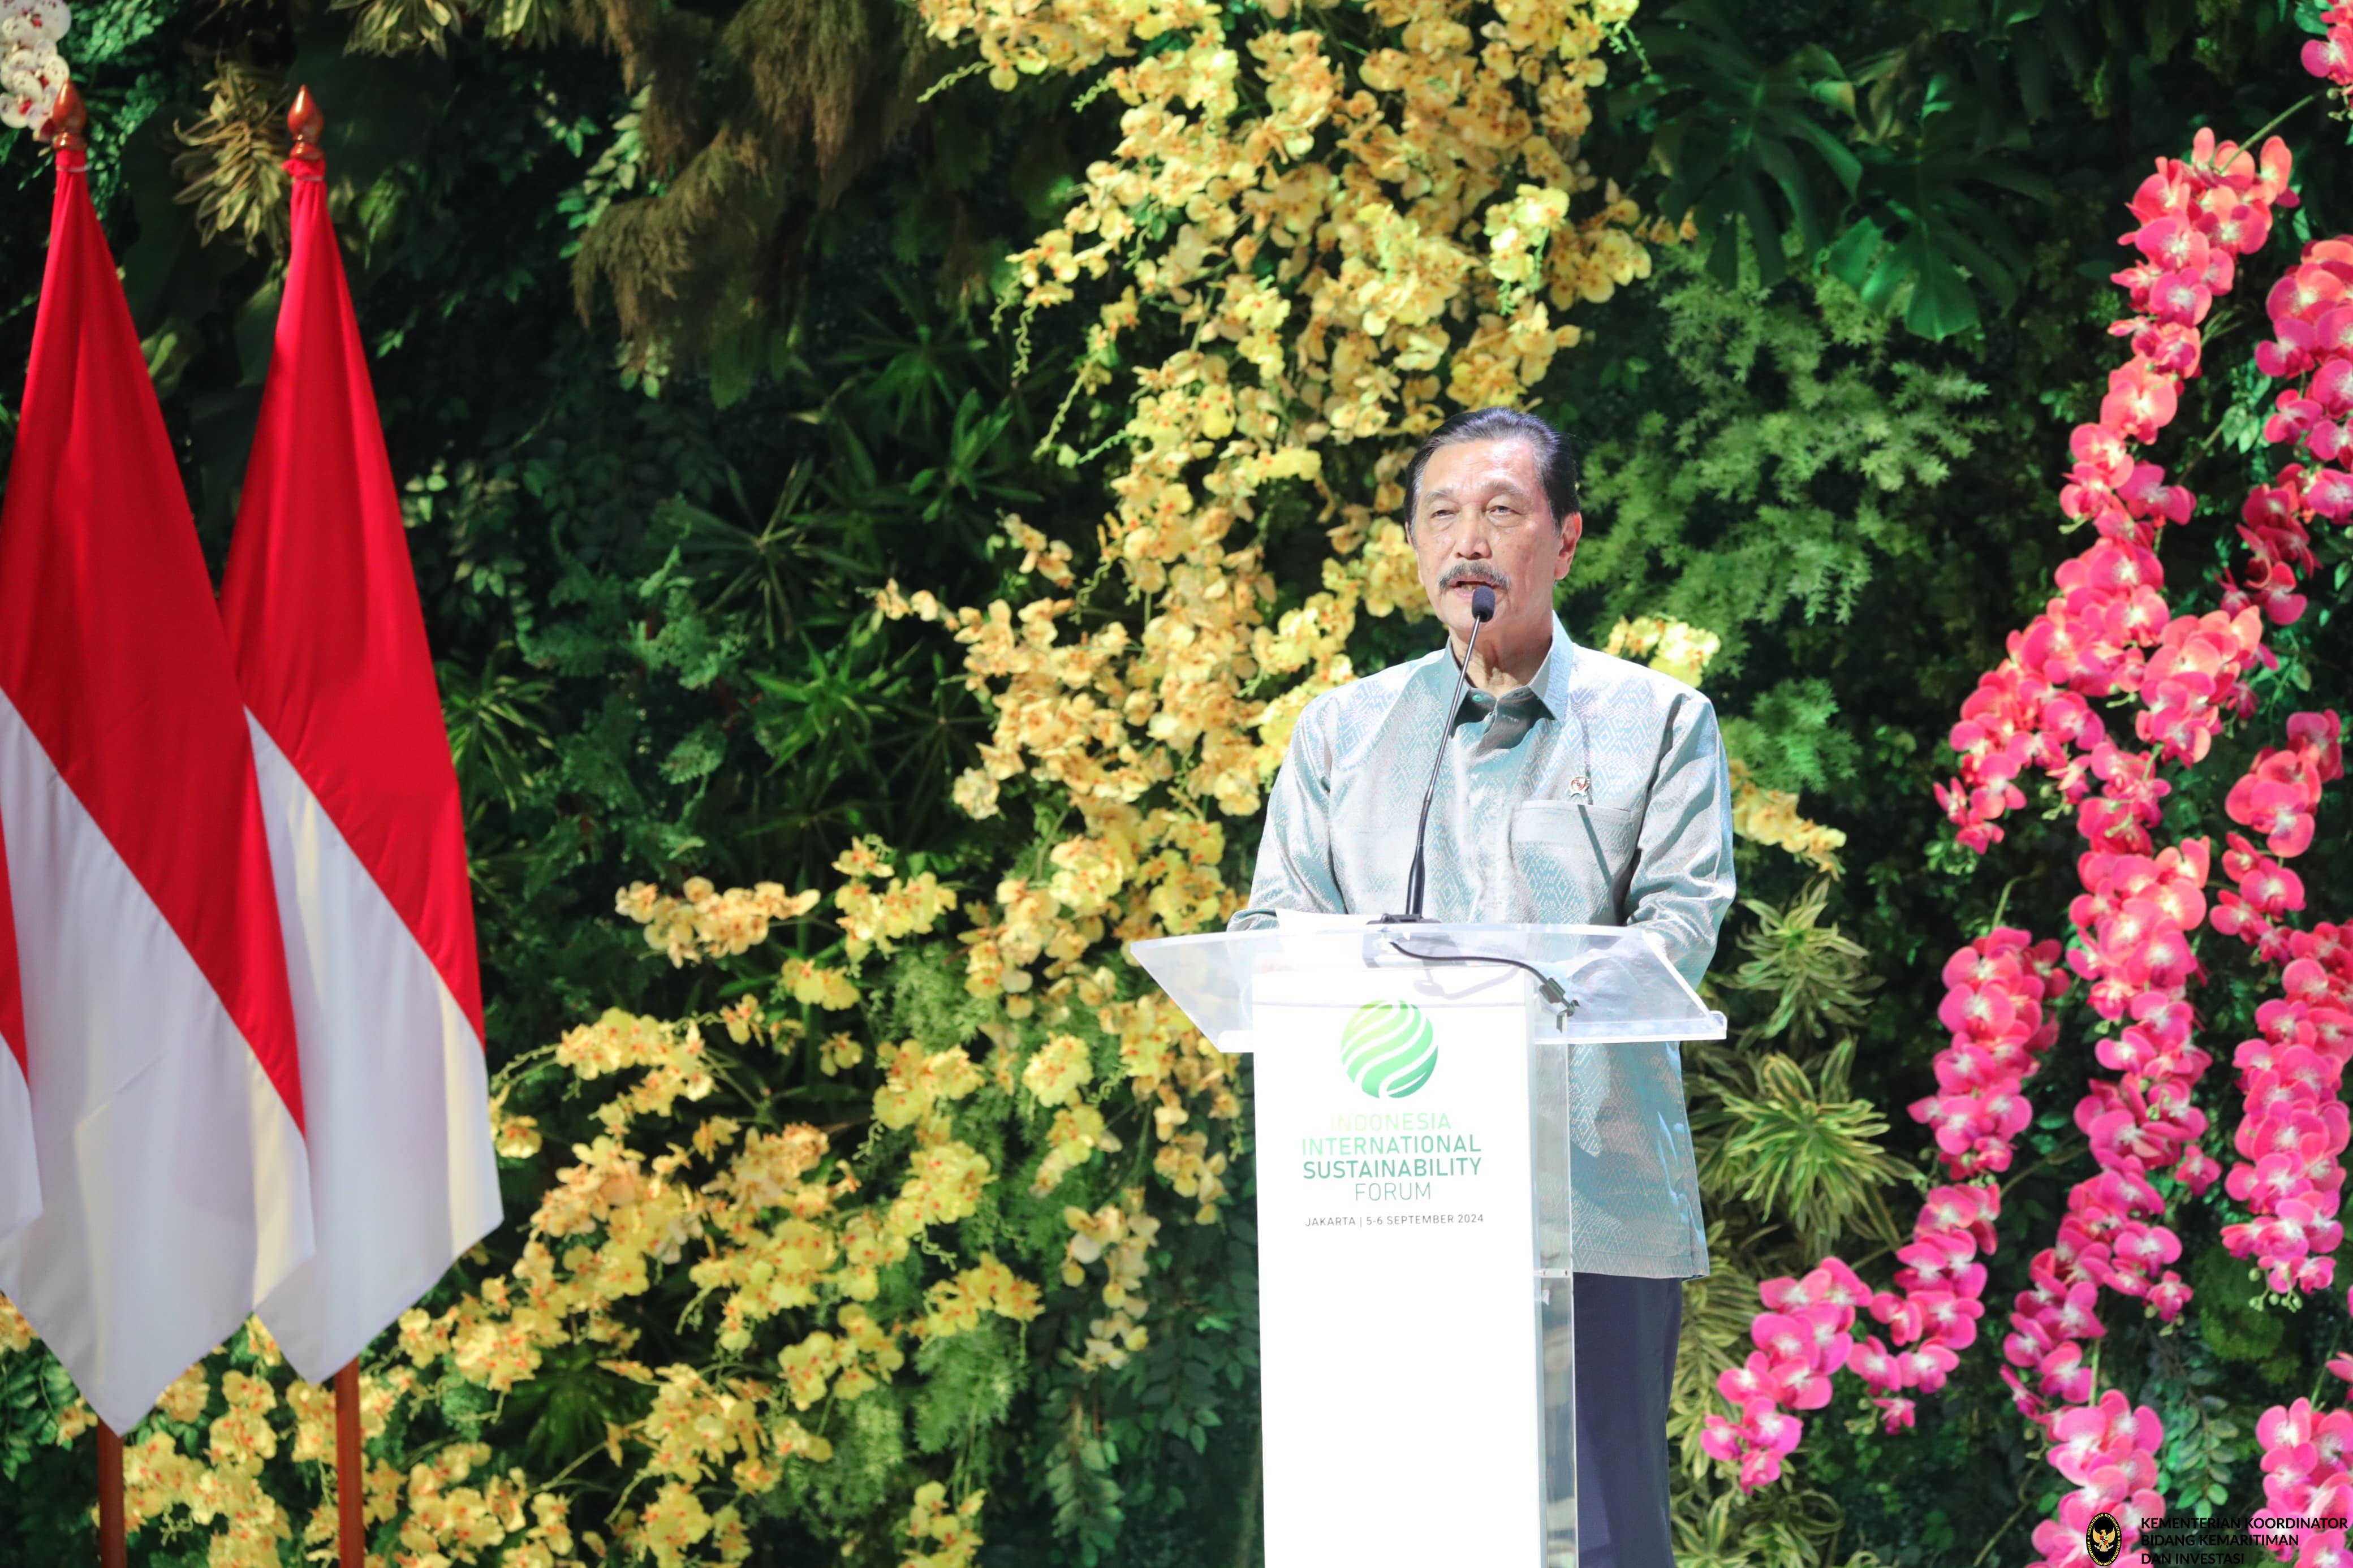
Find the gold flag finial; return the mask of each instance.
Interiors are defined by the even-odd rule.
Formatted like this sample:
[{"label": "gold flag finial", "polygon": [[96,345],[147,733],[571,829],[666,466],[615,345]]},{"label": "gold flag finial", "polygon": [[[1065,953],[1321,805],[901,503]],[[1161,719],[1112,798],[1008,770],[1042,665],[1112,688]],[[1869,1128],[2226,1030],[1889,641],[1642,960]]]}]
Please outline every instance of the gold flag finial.
[{"label": "gold flag finial", "polygon": [[323,157],[318,141],[323,130],[324,118],[316,100],[305,84],[299,87],[288,116],[287,124],[293,142],[293,154],[298,157],[314,160]]},{"label": "gold flag finial", "polygon": [[75,84],[69,79],[61,86],[52,111],[39,132],[41,139],[51,142],[58,153],[86,151],[87,108]]}]

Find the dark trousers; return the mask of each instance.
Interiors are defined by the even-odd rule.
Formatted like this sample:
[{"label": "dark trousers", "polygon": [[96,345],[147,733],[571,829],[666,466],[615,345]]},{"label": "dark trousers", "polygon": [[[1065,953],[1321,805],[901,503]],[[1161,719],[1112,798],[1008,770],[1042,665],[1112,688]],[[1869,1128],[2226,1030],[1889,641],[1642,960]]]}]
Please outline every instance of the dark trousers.
[{"label": "dark trousers", "polygon": [[1580,1568],[1672,1568],[1673,1559],[1668,1510],[1669,1453],[1665,1427],[1682,1314],[1682,1281],[1577,1273],[1574,1278],[1578,1538]]}]

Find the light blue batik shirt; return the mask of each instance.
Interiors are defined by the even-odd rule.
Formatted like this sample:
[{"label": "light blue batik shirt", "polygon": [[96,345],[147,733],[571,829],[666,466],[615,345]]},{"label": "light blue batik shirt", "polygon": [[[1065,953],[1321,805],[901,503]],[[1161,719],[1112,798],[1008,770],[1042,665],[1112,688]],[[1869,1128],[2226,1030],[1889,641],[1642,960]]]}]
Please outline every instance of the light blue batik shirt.
[{"label": "light blue batik shirt", "polygon": [[[1576,646],[1556,617],[1550,653],[1532,681],[1499,698],[1472,689],[1453,719],[1430,818],[1425,912],[1435,921],[1640,925],[1659,938],[1672,964],[1695,987],[1711,961],[1735,889],[1730,780],[1713,705],[1697,689],[1651,669]],[[1419,806],[1458,665],[1446,647],[1317,697],[1301,712],[1273,789],[1249,905],[1229,922],[1238,931],[1272,923],[1275,910],[1375,914],[1402,910]],[[1705,1238],[1676,1045],[1573,1046],[1571,1069],[1575,1267],[1584,1273],[1689,1279],[1708,1272]]]}]

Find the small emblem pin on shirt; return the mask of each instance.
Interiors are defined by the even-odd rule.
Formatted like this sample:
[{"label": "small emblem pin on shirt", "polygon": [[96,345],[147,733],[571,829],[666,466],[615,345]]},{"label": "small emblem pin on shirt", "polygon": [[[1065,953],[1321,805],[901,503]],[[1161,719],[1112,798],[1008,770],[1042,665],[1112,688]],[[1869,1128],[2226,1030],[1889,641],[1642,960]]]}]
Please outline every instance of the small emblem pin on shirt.
[{"label": "small emblem pin on shirt", "polygon": [[1569,779],[1567,788],[1568,792],[1567,798],[1571,801],[1582,801],[1589,799],[1588,780],[1584,774],[1578,774]]}]

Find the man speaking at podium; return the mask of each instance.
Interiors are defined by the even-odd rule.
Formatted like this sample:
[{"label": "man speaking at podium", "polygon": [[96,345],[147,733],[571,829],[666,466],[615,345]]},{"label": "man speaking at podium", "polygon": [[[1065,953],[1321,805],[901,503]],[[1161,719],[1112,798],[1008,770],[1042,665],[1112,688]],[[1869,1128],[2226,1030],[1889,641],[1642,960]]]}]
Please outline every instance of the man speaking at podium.
[{"label": "man speaking at podium", "polygon": [[[1493,407],[1453,416],[1428,437],[1405,470],[1407,524],[1423,588],[1450,637],[1447,647],[1318,697],[1302,711],[1273,790],[1249,906],[1232,921],[1237,931],[1271,922],[1277,910],[1378,914],[1406,910],[1419,801],[1439,744],[1422,911],[1436,921],[1637,925],[1656,936],[1675,968],[1695,986],[1708,965],[1735,889],[1729,781],[1716,719],[1702,693],[1664,675],[1573,644],[1553,610],[1554,585],[1567,576],[1581,532],[1577,462],[1568,440],[1539,418]],[[1665,1568],[1672,1563],[1665,1422],[1681,1315],[1681,1280],[1707,1273],[1706,1247],[1675,1046],[1575,1047],[1571,1056],[1579,1557],[1582,1568]],[[1472,647],[1461,705],[1442,723],[1467,643]],[[1476,623],[1473,595],[1492,592],[1492,618]]]}]

